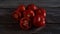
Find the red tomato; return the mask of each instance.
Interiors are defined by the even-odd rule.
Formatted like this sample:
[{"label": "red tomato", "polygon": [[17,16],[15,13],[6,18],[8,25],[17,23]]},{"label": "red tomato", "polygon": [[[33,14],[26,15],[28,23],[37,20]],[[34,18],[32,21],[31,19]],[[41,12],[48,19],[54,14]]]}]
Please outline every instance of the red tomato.
[{"label": "red tomato", "polygon": [[41,12],[41,13],[45,18],[46,16],[46,10],[44,8],[40,8]]},{"label": "red tomato", "polygon": [[36,15],[33,20],[33,25],[36,27],[40,27],[45,25],[45,21],[44,17],[40,15]]},{"label": "red tomato", "polygon": [[25,6],[24,5],[20,5],[15,11],[15,13],[14,11],[12,15],[14,19],[15,18],[17,21],[20,17],[21,19],[21,12],[25,10]]},{"label": "red tomato", "polygon": [[39,9],[38,9],[35,11],[36,15],[40,14],[38,15],[42,15],[42,11]]},{"label": "red tomato", "polygon": [[35,4],[31,4],[29,5],[28,5],[27,9],[31,9],[34,10],[38,9],[37,6],[33,5]]},{"label": "red tomato", "polygon": [[21,19],[21,13],[17,12],[14,12],[12,15],[13,18],[17,20],[19,20],[20,17]]},{"label": "red tomato", "polygon": [[21,12],[25,10],[25,6],[23,5],[19,5],[16,11],[19,12]]},{"label": "red tomato", "polygon": [[25,17],[20,20],[20,25],[21,29],[26,30],[30,29],[31,27],[31,23],[29,18]]},{"label": "red tomato", "polygon": [[26,17],[31,17],[35,16],[34,11],[30,10],[26,10],[23,12],[25,18]]}]

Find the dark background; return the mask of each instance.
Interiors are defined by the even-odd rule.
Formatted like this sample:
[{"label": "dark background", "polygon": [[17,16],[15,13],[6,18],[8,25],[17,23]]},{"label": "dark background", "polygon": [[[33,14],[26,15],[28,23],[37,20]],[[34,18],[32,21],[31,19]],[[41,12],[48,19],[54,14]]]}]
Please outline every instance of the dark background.
[{"label": "dark background", "polygon": [[[32,34],[33,31],[34,32],[33,30],[25,31],[20,30],[19,25],[19,23],[12,20],[11,15],[11,13],[19,6],[17,5],[23,4],[27,6],[29,4],[33,3],[38,6],[40,7],[44,7],[47,11],[47,17],[46,18],[47,22],[45,28],[41,30],[39,28],[38,32],[33,33],[33,34],[37,33],[35,34],[60,34],[60,0],[0,0],[0,34]],[[34,30],[36,30],[35,28]],[[32,31],[32,32],[31,32],[31,31]]]}]

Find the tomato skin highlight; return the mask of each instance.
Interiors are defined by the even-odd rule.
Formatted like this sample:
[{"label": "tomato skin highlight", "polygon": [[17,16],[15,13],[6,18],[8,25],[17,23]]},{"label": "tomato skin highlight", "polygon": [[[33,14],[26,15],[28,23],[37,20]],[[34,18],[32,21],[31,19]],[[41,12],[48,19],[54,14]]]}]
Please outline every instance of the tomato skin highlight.
[{"label": "tomato skin highlight", "polygon": [[45,25],[45,22],[42,22],[46,20],[42,18],[44,18],[44,17],[40,15],[36,15],[33,20],[33,25],[36,27],[40,27]]},{"label": "tomato skin highlight", "polygon": [[40,8],[42,16],[43,15],[46,19],[46,10],[44,8]]},{"label": "tomato skin highlight", "polygon": [[30,10],[26,10],[23,12],[24,16],[25,17],[29,17],[30,18],[35,16],[35,15],[34,11],[33,11],[29,9]]},{"label": "tomato skin highlight", "polygon": [[21,29],[26,30],[30,29],[31,27],[31,23],[29,18],[25,17],[20,20],[20,25]]}]

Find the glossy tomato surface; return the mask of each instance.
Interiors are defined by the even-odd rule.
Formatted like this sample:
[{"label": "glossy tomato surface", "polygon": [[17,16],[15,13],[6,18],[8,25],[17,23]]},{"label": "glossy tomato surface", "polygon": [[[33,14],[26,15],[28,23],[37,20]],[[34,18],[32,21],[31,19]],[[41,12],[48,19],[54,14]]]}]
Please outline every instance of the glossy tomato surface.
[{"label": "glossy tomato surface", "polygon": [[35,15],[34,11],[33,11],[29,9],[30,10],[25,10],[23,13],[25,18],[26,17],[30,17],[28,18],[33,17],[35,16]]},{"label": "glossy tomato surface", "polygon": [[35,10],[35,15],[39,15],[37,14],[42,15],[42,11],[40,9],[36,9],[38,10]]},{"label": "glossy tomato surface", "polygon": [[21,13],[17,12],[13,12],[12,15],[12,16],[15,20],[19,20],[20,17],[21,19]]},{"label": "glossy tomato surface", "polygon": [[15,10],[18,12],[23,12],[25,9],[25,5],[19,5],[17,9]]},{"label": "glossy tomato surface", "polygon": [[31,27],[31,23],[29,18],[25,17],[20,20],[20,25],[21,29],[26,30],[30,29]]},{"label": "glossy tomato surface", "polygon": [[46,16],[46,10],[44,8],[40,8],[41,12],[41,13],[45,18]]},{"label": "glossy tomato surface", "polygon": [[38,8],[36,5],[32,4],[31,4],[27,6],[27,9],[37,10]]},{"label": "glossy tomato surface", "polygon": [[44,17],[40,15],[36,15],[33,20],[33,25],[36,27],[40,27],[45,25],[45,18]]}]

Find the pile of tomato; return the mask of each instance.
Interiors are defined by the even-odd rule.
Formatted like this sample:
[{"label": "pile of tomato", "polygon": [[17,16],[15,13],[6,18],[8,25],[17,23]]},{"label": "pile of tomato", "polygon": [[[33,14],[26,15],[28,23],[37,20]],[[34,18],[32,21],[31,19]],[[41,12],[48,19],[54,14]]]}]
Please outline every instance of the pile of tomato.
[{"label": "pile of tomato", "polygon": [[22,29],[27,30],[31,29],[32,25],[33,26],[38,28],[39,27],[45,26],[46,16],[46,10],[44,8],[38,7],[37,6],[33,4],[29,4],[28,6],[23,5],[19,5],[17,9],[13,12],[12,16],[15,20],[19,21],[20,27]]}]

